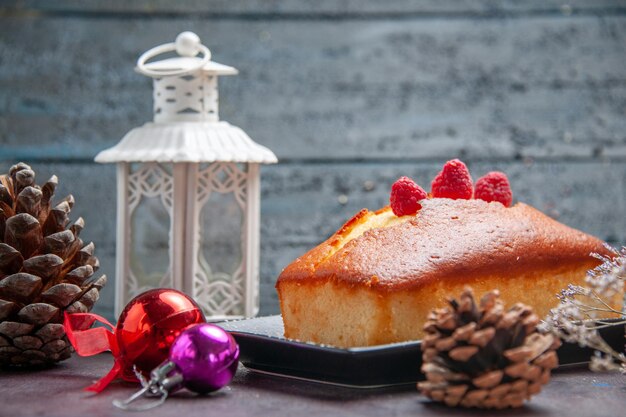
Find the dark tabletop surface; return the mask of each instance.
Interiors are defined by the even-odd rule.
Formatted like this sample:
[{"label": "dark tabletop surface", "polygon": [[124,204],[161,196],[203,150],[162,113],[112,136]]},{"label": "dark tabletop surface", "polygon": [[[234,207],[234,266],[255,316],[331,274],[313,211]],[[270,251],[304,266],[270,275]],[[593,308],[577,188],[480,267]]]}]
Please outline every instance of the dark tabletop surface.
[{"label": "dark tabletop surface", "polygon": [[81,390],[106,373],[112,365],[112,357],[106,353],[94,357],[84,358],[76,356],[54,367],[37,371],[0,371],[0,416],[42,416],[85,417],[125,415],[176,416],[217,416],[221,417],[303,415],[308,417],[321,416],[435,416],[452,415],[466,416],[481,415],[532,416],[622,416],[626,414],[626,376],[617,374],[599,374],[588,371],[585,366],[575,366],[557,370],[551,382],[522,409],[488,412],[477,410],[452,409],[431,403],[417,393],[414,386],[405,386],[382,389],[351,389],[253,373],[240,366],[235,378],[229,386],[209,396],[197,396],[187,392],[179,392],[160,407],[148,412],[132,413],[116,409],[111,403],[113,399],[124,399],[137,388],[133,384],[115,382],[102,393],[95,395]]}]

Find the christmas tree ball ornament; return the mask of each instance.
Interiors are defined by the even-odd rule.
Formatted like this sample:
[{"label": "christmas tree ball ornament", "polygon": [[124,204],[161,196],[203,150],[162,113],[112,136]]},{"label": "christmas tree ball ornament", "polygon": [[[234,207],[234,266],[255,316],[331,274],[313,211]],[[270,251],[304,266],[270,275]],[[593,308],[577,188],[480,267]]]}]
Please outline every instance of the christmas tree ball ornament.
[{"label": "christmas tree ball ornament", "polygon": [[[196,303],[184,293],[173,289],[153,289],[138,295],[124,308],[115,327],[103,318],[93,314],[66,314],[65,328],[70,341],[80,356],[90,356],[110,349],[115,359],[114,366],[108,374],[86,390],[101,392],[116,376],[131,382],[137,382],[136,372],[147,375],[168,357],[172,343],[189,326],[205,322],[204,315]],[[97,320],[109,327],[88,328]]]},{"label": "christmas tree ball ornament", "polygon": [[527,305],[518,303],[506,310],[499,298],[498,290],[485,293],[477,307],[471,288],[466,288],[458,301],[450,298],[448,308],[436,309],[431,312],[424,327],[426,334],[422,341],[423,362],[422,371],[426,376],[426,381],[418,383],[418,389],[430,399],[452,406],[501,409],[511,407],[519,407],[533,395],[539,393],[542,386],[549,382],[551,370],[559,366],[556,350],[560,345],[560,340],[551,334],[542,334],[537,331],[538,318]]},{"label": "christmas tree ball ornament", "polygon": [[172,344],[183,330],[191,325],[205,322],[204,315],[196,303],[187,295],[179,291],[171,289],[153,289],[145,292],[134,298],[123,311],[116,326],[116,334],[121,355],[127,365],[122,376],[126,380],[135,381],[132,365],[136,367],[140,372],[147,374],[167,357]]},{"label": "christmas tree ball ornament", "polygon": [[207,393],[220,389],[229,383],[233,378],[237,368],[239,353],[239,347],[231,335],[218,326],[210,324],[200,324],[187,329],[175,340],[170,349],[169,360],[174,363],[182,375],[185,388],[200,393]]},{"label": "christmas tree ball ornament", "polygon": [[[201,394],[213,392],[227,385],[235,375],[238,366],[239,348],[233,337],[221,328],[215,325],[206,323],[193,326],[182,332],[171,346],[168,360],[152,371],[150,381],[140,378],[143,388],[125,401],[114,401],[114,405],[122,409],[139,410],[149,409],[162,404],[170,393],[183,388]],[[156,401],[140,406],[132,406],[130,404],[143,396],[160,398]]]},{"label": "christmas tree ball ornament", "polygon": [[94,243],[84,244],[79,235],[86,223],[80,218],[70,225],[69,214],[74,205],[74,199],[71,194],[58,202],[53,202],[54,194],[58,184],[57,176],[53,176],[42,186],[35,184],[35,172],[27,164],[19,163],[10,168],[8,175],[0,175],[0,366],[38,366],[51,364],[69,358],[72,351],[63,327],[63,312],[89,312],[99,297],[99,292],[106,283],[106,276],[93,276],[99,267],[99,261],[94,255]]}]

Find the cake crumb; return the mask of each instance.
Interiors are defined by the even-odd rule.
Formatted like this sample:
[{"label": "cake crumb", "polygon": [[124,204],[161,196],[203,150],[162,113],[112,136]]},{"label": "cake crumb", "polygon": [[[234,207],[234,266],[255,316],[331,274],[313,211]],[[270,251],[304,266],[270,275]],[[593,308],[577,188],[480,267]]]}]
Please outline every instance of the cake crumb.
[{"label": "cake crumb", "polygon": [[379,283],[379,278],[375,275],[374,275],[366,282],[366,286],[369,287],[370,287],[373,285],[375,285]]}]

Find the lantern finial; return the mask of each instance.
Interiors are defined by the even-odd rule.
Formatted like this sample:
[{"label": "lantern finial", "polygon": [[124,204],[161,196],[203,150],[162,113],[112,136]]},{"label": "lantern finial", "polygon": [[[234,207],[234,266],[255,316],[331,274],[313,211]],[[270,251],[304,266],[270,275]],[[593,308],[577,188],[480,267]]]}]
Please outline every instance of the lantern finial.
[{"label": "lantern finial", "polygon": [[201,42],[199,36],[193,32],[186,31],[179,34],[176,38],[175,45],[175,49],[178,54],[182,56],[191,57],[195,56],[200,52],[200,48]]},{"label": "lantern finial", "polygon": [[[153,79],[154,120],[129,132],[119,144],[98,154],[95,161],[103,163],[116,162],[217,162],[277,163],[276,156],[268,149],[254,142],[243,130],[219,119],[218,77],[237,74],[237,69],[211,60],[211,53],[208,47],[202,44],[199,36],[192,32],[187,31],[179,34],[175,41],[154,47],[142,54],[137,61],[136,71]],[[177,52],[178,56],[153,61],[160,54]]]}]

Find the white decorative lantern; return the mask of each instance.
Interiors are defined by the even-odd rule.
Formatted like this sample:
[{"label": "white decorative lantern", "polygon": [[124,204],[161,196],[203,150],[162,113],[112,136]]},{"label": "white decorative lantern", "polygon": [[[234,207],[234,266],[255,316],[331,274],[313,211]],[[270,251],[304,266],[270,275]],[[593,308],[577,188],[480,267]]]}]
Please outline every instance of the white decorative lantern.
[{"label": "white decorative lantern", "polygon": [[[117,164],[118,200],[117,206],[116,315],[136,295],[150,288],[169,287],[184,291],[196,300],[209,319],[249,317],[258,313],[259,301],[260,164],[277,162],[275,155],[268,149],[256,143],[241,129],[219,120],[217,79],[219,75],[237,75],[237,69],[211,61],[210,51],[193,32],[183,32],[176,38],[176,42],[162,45],[149,50],[138,59],[136,71],[154,79],[154,121],[132,130],[115,147],[99,152],[95,162]],[[181,56],[150,63],[145,63],[158,54],[175,51]]]}]

